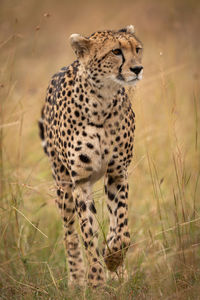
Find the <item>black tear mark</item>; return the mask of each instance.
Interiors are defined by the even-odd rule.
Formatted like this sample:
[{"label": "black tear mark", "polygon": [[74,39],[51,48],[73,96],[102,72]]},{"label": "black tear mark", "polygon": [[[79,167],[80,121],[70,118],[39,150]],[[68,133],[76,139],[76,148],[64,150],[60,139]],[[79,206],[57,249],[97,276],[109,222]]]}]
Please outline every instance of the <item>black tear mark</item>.
[{"label": "black tear mark", "polygon": [[122,72],[122,68],[125,62],[125,58],[123,53],[123,51],[121,55],[122,57],[122,63],[119,68],[119,74],[123,73]]}]

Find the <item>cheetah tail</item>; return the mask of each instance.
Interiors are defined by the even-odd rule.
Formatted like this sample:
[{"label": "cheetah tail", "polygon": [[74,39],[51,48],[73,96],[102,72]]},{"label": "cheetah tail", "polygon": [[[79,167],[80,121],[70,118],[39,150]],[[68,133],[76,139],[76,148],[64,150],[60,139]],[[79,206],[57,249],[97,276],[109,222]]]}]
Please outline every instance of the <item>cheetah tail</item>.
[{"label": "cheetah tail", "polygon": [[45,153],[47,154],[47,147],[45,138],[44,129],[44,122],[43,115],[44,117],[43,110],[42,108],[41,118],[38,122],[39,130],[39,135],[42,141],[42,145]]}]

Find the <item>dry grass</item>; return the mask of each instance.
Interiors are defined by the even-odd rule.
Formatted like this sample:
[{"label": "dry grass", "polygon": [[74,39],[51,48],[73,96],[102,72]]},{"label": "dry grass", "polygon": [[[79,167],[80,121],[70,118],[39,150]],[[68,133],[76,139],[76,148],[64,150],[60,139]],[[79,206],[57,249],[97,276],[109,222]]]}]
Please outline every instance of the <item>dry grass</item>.
[{"label": "dry grass", "polygon": [[[0,8],[0,95],[1,99],[0,122],[0,286],[0,299],[148,299],[200,299],[200,184],[200,123],[199,22],[200,5],[198,1],[128,1],[88,1],[44,1],[1,1]],[[130,183],[129,214],[132,242],[126,261],[128,280],[121,278],[116,281],[108,280],[107,285],[100,293],[89,290],[68,290],[67,285],[67,275],[64,250],[62,242],[62,226],[60,218],[54,205],[55,193],[48,162],[41,148],[37,130],[37,122],[50,76],[62,66],[69,64],[74,58],[67,39],[72,32],[88,34],[97,29],[110,28],[120,28],[129,23],[134,23],[145,48],[144,56],[145,78],[139,85],[135,94],[131,95],[136,118],[135,156],[130,169]],[[101,245],[108,223],[104,201],[104,194],[101,181],[95,186],[94,197],[99,211],[98,218],[103,232],[100,241]]]}]

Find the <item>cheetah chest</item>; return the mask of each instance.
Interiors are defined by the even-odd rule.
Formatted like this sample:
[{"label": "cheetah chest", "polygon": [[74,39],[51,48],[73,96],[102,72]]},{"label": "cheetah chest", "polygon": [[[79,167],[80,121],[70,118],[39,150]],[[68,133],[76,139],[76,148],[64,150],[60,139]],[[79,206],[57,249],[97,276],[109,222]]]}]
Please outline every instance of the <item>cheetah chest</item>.
[{"label": "cheetah chest", "polygon": [[[106,138],[104,129],[98,129],[98,134],[97,131],[93,128],[89,128],[90,133],[88,142],[86,144],[85,151],[84,151],[89,158],[91,162],[90,164],[91,168],[91,174],[90,179],[93,183],[97,181],[102,177],[103,177],[107,170],[110,157],[110,150],[109,152],[110,144],[108,139],[106,139]],[[92,149],[86,149],[89,144],[89,141],[93,147]],[[89,169],[88,166],[87,169]],[[88,151],[91,150],[93,151]]]}]

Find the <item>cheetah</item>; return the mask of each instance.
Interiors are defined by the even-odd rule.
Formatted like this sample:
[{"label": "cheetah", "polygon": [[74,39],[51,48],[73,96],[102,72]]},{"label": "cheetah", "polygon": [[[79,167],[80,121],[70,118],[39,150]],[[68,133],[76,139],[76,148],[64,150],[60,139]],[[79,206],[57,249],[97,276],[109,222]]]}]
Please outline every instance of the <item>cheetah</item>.
[{"label": "cheetah", "polygon": [[[70,66],[64,67],[53,76],[49,85],[39,124],[40,134],[45,153],[48,155],[57,189],[57,204],[61,214],[64,226],[64,242],[68,260],[69,278],[68,283],[82,285],[87,281],[90,286],[95,287],[101,286],[105,282],[104,265],[101,260],[102,256],[98,248],[98,237],[99,229],[95,205],[92,195],[92,185],[104,175],[105,189],[109,219],[109,230],[103,252],[104,261],[107,269],[114,273],[122,263],[130,243],[130,235],[128,227],[128,185],[127,170],[132,158],[135,123],[131,103],[125,90],[125,86],[133,86],[142,79],[143,67],[141,63],[143,48],[142,43],[135,35],[134,26],[130,25],[122,29],[98,31],[87,37],[77,34],[72,34],[69,40],[77,58]],[[75,228],[75,218],[78,218],[87,264],[87,273],[85,270],[81,244],[78,233]]]}]

